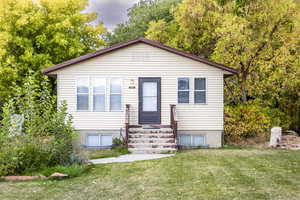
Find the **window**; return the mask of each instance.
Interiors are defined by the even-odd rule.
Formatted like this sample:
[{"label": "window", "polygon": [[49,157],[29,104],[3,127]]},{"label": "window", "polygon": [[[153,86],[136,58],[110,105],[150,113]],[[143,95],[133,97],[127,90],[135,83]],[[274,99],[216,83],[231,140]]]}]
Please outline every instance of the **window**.
[{"label": "window", "polygon": [[206,146],[205,143],[205,136],[203,135],[192,135],[183,134],[179,135],[179,145],[185,147],[193,147]]},{"label": "window", "polygon": [[87,146],[92,147],[96,147],[100,146],[100,144],[99,135],[88,135],[87,138]]},{"label": "window", "polygon": [[119,110],[121,110],[122,94],[121,87],[121,79],[117,78],[112,78],[110,81],[110,110],[114,111]]},{"label": "window", "polygon": [[189,78],[178,78],[178,103],[189,103]]},{"label": "window", "polygon": [[191,136],[189,135],[180,135],[179,140],[179,145],[182,146],[191,146]]},{"label": "window", "polygon": [[111,147],[112,145],[112,135],[93,134],[88,134],[90,135],[87,135],[86,141],[86,145],[89,147]]},{"label": "window", "polygon": [[157,82],[143,82],[143,111],[157,111]]},{"label": "window", "polygon": [[93,78],[93,110],[96,111],[105,111],[105,101],[106,97],[105,93],[106,89],[106,79],[104,78]]},{"label": "window", "polygon": [[202,135],[193,135],[192,138],[192,146],[203,146],[205,144],[204,141],[204,136]]},{"label": "window", "polygon": [[77,80],[77,111],[104,111],[109,110],[114,111],[118,111],[122,110],[122,79],[118,78],[88,77],[78,77]]},{"label": "window", "polygon": [[77,80],[77,110],[89,110],[89,78],[80,78],[78,79]]},{"label": "window", "polygon": [[206,78],[195,78],[194,81],[194,100],[195,104],[205,104],[206,102]]}]

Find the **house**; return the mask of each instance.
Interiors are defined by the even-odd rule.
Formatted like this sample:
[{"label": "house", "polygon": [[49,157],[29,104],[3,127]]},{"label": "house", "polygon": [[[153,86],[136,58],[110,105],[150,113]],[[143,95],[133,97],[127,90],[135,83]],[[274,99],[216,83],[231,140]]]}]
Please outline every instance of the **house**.
[{"label": "house", "polygon": [[68,106],[68,112],[73,115],[74,128],[80,132],[80,144],[86,147],[95,148],[111,147],[113,138],[122,136],[128,144],[129,150],[136,153],[150,153],[173,152],[178,147],[193,147],[202,146],[214,148],[221,147],[223,130],[223,90],[224,78],[238,73],[237,70],[207,60],[144,38],[137,38],[62,63],[43,70],[44,74],[56,77],[58,102],[66,99]]}]

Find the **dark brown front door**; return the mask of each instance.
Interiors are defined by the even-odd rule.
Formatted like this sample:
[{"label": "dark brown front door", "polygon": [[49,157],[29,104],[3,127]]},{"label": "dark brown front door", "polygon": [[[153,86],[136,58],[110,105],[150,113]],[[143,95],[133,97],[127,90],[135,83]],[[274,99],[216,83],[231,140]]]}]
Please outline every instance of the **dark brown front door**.
[{"label": "dark brown front door", "polygon": [[161,78],[146,77],[142,77],[140,78],[139,79],[139,124],[160,124],[161,122]]}]

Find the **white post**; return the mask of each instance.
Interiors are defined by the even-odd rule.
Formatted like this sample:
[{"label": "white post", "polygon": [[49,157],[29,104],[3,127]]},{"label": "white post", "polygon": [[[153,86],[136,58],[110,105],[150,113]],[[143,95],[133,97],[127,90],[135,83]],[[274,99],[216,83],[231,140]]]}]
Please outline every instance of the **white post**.
[{"label": "white post", "polygon": [[269,146],[271,147],[275,147],[279,145],[281,141],[282,132],[282,128],[280,127],[274,127],[271,129],[271,133]]}]

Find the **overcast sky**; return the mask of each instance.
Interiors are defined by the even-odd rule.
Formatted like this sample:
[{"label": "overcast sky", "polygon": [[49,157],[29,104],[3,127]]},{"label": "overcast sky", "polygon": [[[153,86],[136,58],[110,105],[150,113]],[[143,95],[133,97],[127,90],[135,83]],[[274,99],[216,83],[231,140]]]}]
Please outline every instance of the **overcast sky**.
[{"label": "overcast sky", "polygon": [[133,6],[134,3],[138,2],[138,0],[89,0],[89,5],[86,9],[85,11],[88,12],[92,12],[90,11],[97,12],[98,14],[98,20],[103,21],[106,28],[110,31],[114,29],[116,25],[126,21],[127,19],[127,9]]}]

